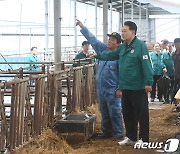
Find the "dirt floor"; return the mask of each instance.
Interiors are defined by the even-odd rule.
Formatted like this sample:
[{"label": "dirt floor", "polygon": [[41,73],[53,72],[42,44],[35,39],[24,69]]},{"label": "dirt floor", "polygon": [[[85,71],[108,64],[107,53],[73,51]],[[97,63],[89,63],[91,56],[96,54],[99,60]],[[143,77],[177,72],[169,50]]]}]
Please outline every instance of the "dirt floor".
[{"label": "dirt floor", "polygon": [[[30,142],[23,146],[22,148],[18,149],[16,153],[21,154],[121,154],[119,153],[128,154],[153,154],[158,152],[154,150],[150,150],[134,149],[133,146],[119,146],[117,142],[110,139],[106,139],[102,140],[95,137],[90,139],[89,141],[84,141],[84,138],[82,134],[67,134],[63,137],[49,129],[49,130],[45,131],[42,135],[34,139]],[[172,112],[174,108],[174,105],[166,105],[158,104],[160,105],[154,104],[156,105],[151,104],[149,108],[154,108],[150,112],[150,142],[164,142],[169,138],[173,138],[176,133],[180,132],[180,126],[177,126],[176,124],[178,113],[176,112]],[[100,132],[100,115],[97,109],[97,105],[93,107],[89,108],[89,112],[97,114],[97,121],[96,125],[97,129],[97,132]]]}]

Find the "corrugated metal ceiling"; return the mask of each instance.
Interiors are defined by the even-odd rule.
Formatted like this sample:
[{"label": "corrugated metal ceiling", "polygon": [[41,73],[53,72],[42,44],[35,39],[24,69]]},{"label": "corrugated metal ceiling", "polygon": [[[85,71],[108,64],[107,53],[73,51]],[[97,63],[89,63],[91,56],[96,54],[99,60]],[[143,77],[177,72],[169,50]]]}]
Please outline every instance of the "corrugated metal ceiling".
[{"label": "corrugated metal ceiling", "polygon": [[[144,15],[146,14],[146,9],[144,8],[148,8],[148,11],[149,15],[156,15],[171,14],[171,13],[166,10],[163,9],[159,7],[153,6],[152,4],[148,3],[141,3],[141,14]],[[109,3],[112,3],[112,6],[113,10],[120,12],[122,12],[122,0],[109,0]],[[131,6],[132,0],[124,0],[124,12],[127,13],[131,13]],[[133,0],[133,11],[135,15],[139,15],[139,4],[140,4],[138,0]],[[95,1],[96,0],[77,0],[77,1],[88,4],[93,5],[94,5]],[[97,0],[97,4],[100,8],[101,6],[102,8],[103,4],[102,0]]]}]

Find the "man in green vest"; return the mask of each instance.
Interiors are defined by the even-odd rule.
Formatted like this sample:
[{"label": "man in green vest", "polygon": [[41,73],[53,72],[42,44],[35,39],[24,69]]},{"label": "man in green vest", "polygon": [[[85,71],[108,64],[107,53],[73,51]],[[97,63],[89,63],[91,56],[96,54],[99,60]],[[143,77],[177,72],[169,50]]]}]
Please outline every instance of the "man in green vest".
[{"label": "man in green vest", "polygon": [[[89,48],[90,43],[87,41],[83,41],[82,44],[82,51],[81,49],[80,53],[78,53],[75,57],[75,59],[84,59],[89,57],[89,52],[88,54]],[[77,65],[77,64],[73,64],[74,67],[79,65]]]},{"label": "man in green vest", "polygon": [[[138,143],[149,142],[149,120],[148,99],[147,92],[150,92],[152,90],[153,78],[153,72],[147,47],[143,41],[139,40],[136,36],[137,27],[135,23],[131,21],[126,21],[122,29],[122,36],[124,43],[120,47],[115,50],[111,52],[100,53],[92,54],[92,58],[96,57],[101,60],[108,60],[110,61],[119,59],[119,86],[116,92],[116,96],[120,96],[122,93],[122,109],[126,132],[126,136],[123,141],[117,142],[121,145],[133,145],[138,139]],[[139,122],[139,137],[137,137],[138,124]]]},{"label": "man in green vest", "polygon": [[[40,61],[37,55],[37,50],[38,52],[37,47],[36,48],[35,46],[31,48],[31,54],[28,56],[27,61],[30,62],[40,62]],[[29,64],[29,71],[40,71],[40,67],[39,64]]]}]

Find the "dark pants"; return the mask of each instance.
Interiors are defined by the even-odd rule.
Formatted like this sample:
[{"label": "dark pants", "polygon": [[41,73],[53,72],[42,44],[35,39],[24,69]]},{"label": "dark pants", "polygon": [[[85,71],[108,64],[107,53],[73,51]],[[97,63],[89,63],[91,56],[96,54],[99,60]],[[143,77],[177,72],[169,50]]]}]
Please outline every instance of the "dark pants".
[{"label": "dark pants", "polygon": [[172,96],[174,84],[174,76],[169,76],[170,80],[171,78],[170,83],[167,82],[166,84],[168,84],[167,87],[168,87],[166,92],[165,93],[165,101],[169,102],[167,101],[172,100]]},{"label": "dark pants", "polygon": [[139,122],[139,139],[141,139],[141,137],[144,142],[149,142],[149,115],[148,102],[147,93],[144,91],[146,90],[123,90],[122,93],[122,107],[123,115],[126,131],[126,136],[132,140],[137,142],[137,138],[138,124]]},{"label": "dark pants", "polygon": [[162,93],[161,89],[157,83],[161,76],[162,75],[154,75],[153,78],[153,84],[152,88],[151,97],[153,99],[155,99],[156,91],[156,85],[157,87],[158,99],[162,99]]},{"label": "dark pants", "polygon": [[174,85],[172,98],[171,102],[175,102],[175,99],[174,98],[177,92],[180,88],[180,79],[175,79],[174,81]]}]

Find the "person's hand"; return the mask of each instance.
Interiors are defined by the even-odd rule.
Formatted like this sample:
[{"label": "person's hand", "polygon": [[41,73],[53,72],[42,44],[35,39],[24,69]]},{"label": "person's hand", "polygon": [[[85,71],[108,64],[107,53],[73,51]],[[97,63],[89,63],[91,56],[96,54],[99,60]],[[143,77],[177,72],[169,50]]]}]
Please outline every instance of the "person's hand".
[{"label": "person's hand", "polygon": [[96,58],[97,54],[95,53],[93,53],[88,56],[92,59]]},{"label": "person's hand", "polygon": [[151,92],[152,90],[152,86],[145,86],[145,91],[147,92]]},{"label": "person's hand", "polygon": [[163,70],[164,75],[166,72],[167,74],[167,69],[165,67]]},{"label": "person's hand", "polygon": [[78,26],[78,25],[82,28],[84,28],[85,27],[80,20],[76,19],[77,23],[76,21],[76,26]]},{"label": "person's hand", "polygon": [[117,98],[122,97],[122,91],[119,89],[118,88],[115,92],[115,95]]}]

